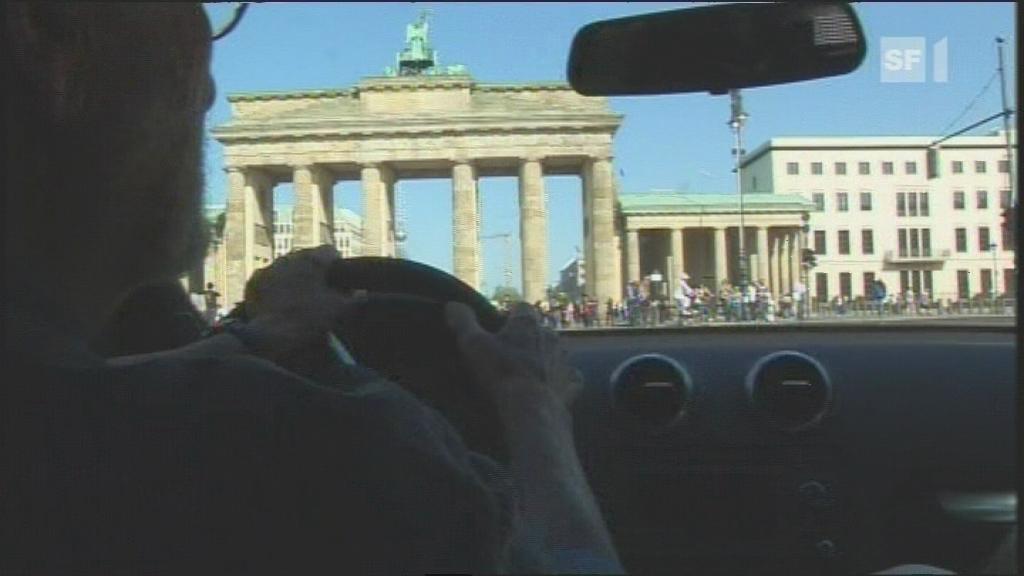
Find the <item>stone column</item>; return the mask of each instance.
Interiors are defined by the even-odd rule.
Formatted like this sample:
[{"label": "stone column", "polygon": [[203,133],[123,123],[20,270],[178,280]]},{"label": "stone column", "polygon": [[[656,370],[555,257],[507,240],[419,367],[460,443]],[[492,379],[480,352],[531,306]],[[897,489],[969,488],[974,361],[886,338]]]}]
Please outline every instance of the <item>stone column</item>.
[{"label": "stone column", "polygon": [[625,287],[623,280],[623,241],[620,231],[614,235],[614,264],[613,268],[614,278],[614,286],[615,292],[611,297],[613,301],[620,301],[624,293]]},{"label": "stone column", "polygon": [[364,203],[363,238],[363,256],[385,256],[387,252],[387,225],[388,215],[386,185],[382,178],[381,167],[372,164],[361,167],[361,179]]},{"label": "stone column", "polygon": [[639,282],[640,278],[640,263],[638,230],[627,230],[627,253],[626,255],[628,275],[627,282]]},{"label": "stone column", "polygon": [[385,167],[381,167],[381,178],[384,191],[383,197],[385,205],[383,211],[385,215],[385,229],[386,247],[383,255],[390,257],[397,257],[396,231],[395,178],[393,172]]},{"label": "stone column", "polygon": [[244,171],[238,168],[228,168],[228,188],[225,220],[224,245],[221,249],[225,254],[227,285],[217,287],[223,295],[225,306],[230,308],[243,299],[245,284],[251,272],[252,253],[247,230],[251,225],[246,208],[246,176]]},{"label": "stone column", "polygon": [[293,248],[302,248],[313,247],[325,244],[334,245],[333,207],[333,184],[326,171],[319,167],[308,165],[302,165],[294,167],[293,176],[295,203],[293,218]]},{"label": "stone column", "polygon": [[713,238],[715,258],[715,274],[716,290],[720,288],[728,279],[728,271],[726,239],[726,228],[717,226],[714,230],[714,238]]},{"label": "stone column", "polygon": [[684,272],[684,247],[683,230],[679,228],[673,228],[670,233],[670,248],[672,267],[669,280],[669,297],[674,297],[676,290],[680,284],[680,278]]},{"label": "stone column", "polygon": [[581,181],[581,189],[584,247],[583,255],[585,264],[585,290],[588,295],[595,295],[595,278],[593,272],[593,266],[595,261],[593,235],[593,224],[592,220],[593,206],[592,168],[589,162],[582,166],[580,175]]},{"label": "stone column", "polygon": [[777,236],[772,236],[770,243],[770,247],[768,252],[768,256],[771,279],[770,280],[770,289],[773,295],[777,296],[781,293],[782,287],[780,269],[781,265],[780,258],[780,238]]},{"label": "stone column", "polygon": [[254,218],[253,235],[254,265],[256,269],[262,268],[271,264],[274,258],[274,227],[273,182],[264,172],[255,172],[249,175],[250,186],[247,186],[247,200],[250,204]]},{"label": "stone column", "polygon": [[227,256],[227,284],[224,288],[224,302],[229,307],[243,300],[245,283],[255,270],[270,264],[273,259],[273,209],[272,182],[269,177],[255,169],[249,168],[245,169],[231,168],[228,172],[228,197],[225,230],[225,240]]},{"label": "stone column", "polygon": [[543,168],[539,159],[530,158],[523,161],[520,166],[519,183],[520,230],[521,248],[523,296],[526,302],[532,303],[545,298],[547,273],[547,237],[546,212],[543,173]]},{"label": "stone column", "polygon": [[453,270],[456,277],[479,291],[478,280],[479,276],[478,271],[480,265],[478,257],[479,232],[478,223],[478,193],[475,169],[470,163],[460,162],[454,165],[452,172],[453,195],[452,204],[453,228]]},{"label": "stone column", "polygon": [[789,232],[785,232],[782,236],[781,241],[782,246],[779,257],[780,261],[780,275],[781,281],[778,296],[792,291],[791,275],[791,240]]},{"label": "stone column", "polygon": [[763,281],[770,284],[768,249],[768,228],[764,226],[756,227],[757,251],[758,256],[757,261],[757,273],[758,277],[753,281]]},{"label": "stone column", "polygon": [[790,232],[791,237],[789,258],[790,274],[790,290],[791,292],[796,283],[800,281],[801,251],[801,233],[798,229]]},{"label": "stone column", "polygon": [[598,301],[604,303],[609,297],[617,301],[620,297],[615,260],[616,251],[615,242],[615,214],[616,198],[615,183],[611,157],[599,157],[590,160],[590,190],[583,193],[591,193],[591,207],[590,220],[593,261],[589,266],[589,276],[594,279],[593,294]]}]

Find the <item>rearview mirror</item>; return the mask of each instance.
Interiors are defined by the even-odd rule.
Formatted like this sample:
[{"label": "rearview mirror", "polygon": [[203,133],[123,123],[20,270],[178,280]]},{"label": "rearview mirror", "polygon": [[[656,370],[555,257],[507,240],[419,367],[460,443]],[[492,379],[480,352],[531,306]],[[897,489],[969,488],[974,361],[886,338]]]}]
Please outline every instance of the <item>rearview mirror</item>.
[{"label": "rearview mirror", "polygon": [[847,3],[780,2],[760,4],[729,4],[670,11],[591,23],[580,30],[573,41],[568,67],[568,81],[578,93],[589,96],[640,95],[706,91],[717,94],[733,89],[793,82],[843,74],[855,70],[865,58],[866,48],[862,28],[852,8]]}]

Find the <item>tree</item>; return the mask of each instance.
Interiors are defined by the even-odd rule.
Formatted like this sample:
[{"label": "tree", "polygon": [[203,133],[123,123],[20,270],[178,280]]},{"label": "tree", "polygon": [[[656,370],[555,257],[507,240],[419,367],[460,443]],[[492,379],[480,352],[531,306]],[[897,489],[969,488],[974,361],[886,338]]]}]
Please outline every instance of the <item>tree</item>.
[{"label": "tree", "polygon": [[522,300],[522,296],[515,288],[508,286],[499,286],[495,288],[491,301],[502,302],[508,301],[513,302],[518,302]]},{"label": "tree", "polygon": [[213,228],[214,228],[214,238],[219,241],[223,239],[226,222],[226,212],[222,212],[217,215]]}]

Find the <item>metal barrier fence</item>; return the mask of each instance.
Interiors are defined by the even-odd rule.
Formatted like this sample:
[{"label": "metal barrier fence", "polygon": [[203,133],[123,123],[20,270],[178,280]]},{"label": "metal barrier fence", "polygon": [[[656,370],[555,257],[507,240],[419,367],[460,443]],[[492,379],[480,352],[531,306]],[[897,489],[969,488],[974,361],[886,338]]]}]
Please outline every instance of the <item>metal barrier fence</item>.
[{"label": "metal barrier fence", "polygon": [[884,302],[861,300],[840,304],[835,302],[806,302],[802,311],[790,306],[768,308],[762,305],[749,305],[745,311],[739,304],[707,306],[697,305],[682,315],[674,305],[625,308],[609,317],[604,313],[595,318],[575,318],[563,320],[557,312],[547,314],[543,319],[548,326],[558,329],[578,329],[614,327],[641,327],[762,322],[798,322],[802,320],[863,320],[904,318],[994,316],[1016,317],[1017,303],[1014,298],[996,298],[955,301],[943,300],[922,303]]}]

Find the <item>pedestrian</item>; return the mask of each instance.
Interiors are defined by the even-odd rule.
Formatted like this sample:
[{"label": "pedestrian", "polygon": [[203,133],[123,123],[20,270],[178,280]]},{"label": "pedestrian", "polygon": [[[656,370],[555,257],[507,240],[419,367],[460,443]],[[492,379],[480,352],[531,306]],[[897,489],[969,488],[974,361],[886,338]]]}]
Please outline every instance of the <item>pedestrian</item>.
[{"label": "pedestrian", "polygon": [[215,288],[215,286],[212,282],[208,282],[204,294],[204,319],[208,325],[212,325],[216,323],[218,319],[219,299],[221,295]]}]

